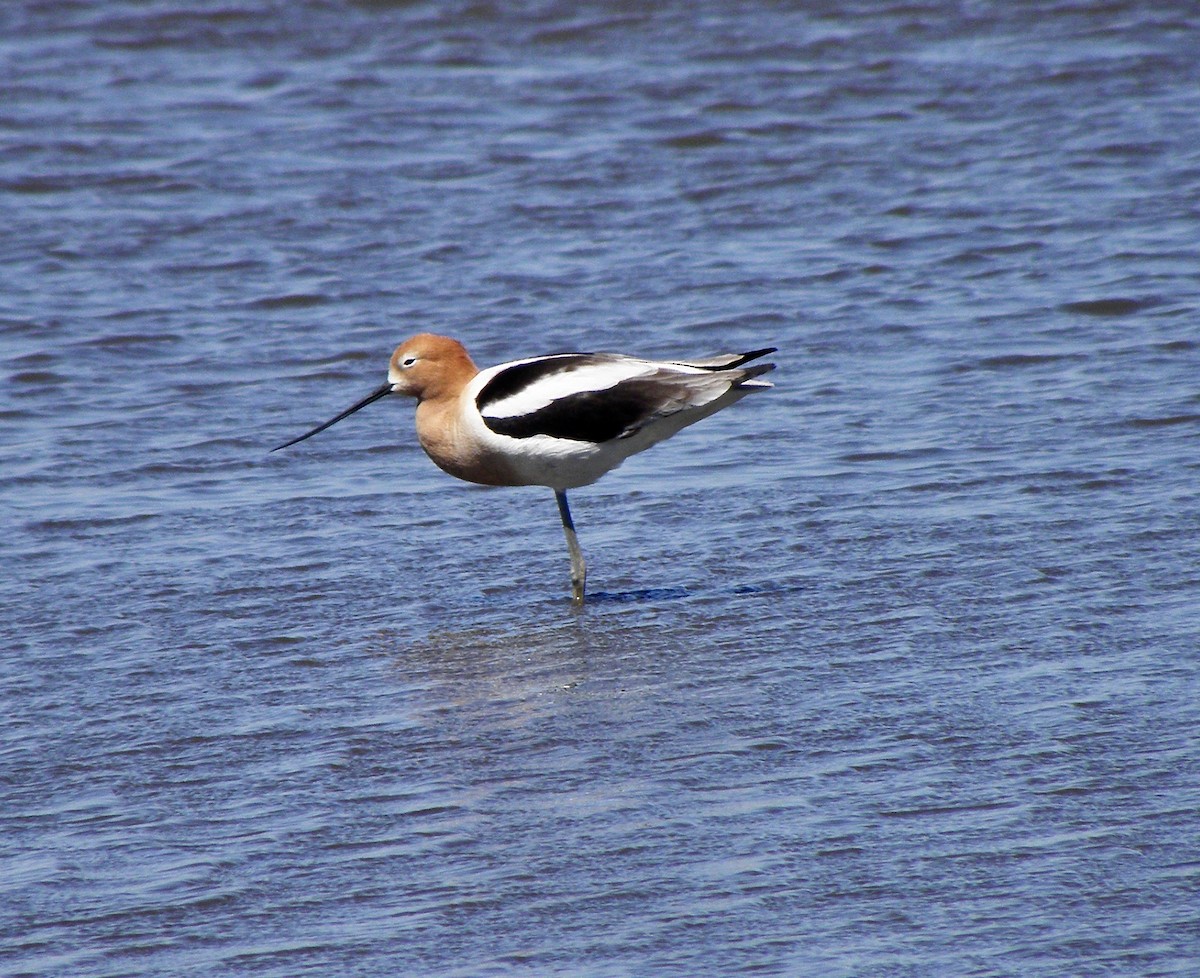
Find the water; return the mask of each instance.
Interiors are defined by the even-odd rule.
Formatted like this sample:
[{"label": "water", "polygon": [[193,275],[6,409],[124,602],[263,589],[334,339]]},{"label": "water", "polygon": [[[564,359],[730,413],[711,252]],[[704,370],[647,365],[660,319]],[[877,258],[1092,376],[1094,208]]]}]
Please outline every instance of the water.
[{"label": "water", "polygon": [[[1200,71],[1191,3],[745,4],[231,3],[8,3],[0,13],[0,364],[2,550],[0,664],[0,972],[22,976],[573,975],[1193,975],[1200,972],[1200,656],[1200,331]],[[779,345],[777,387],[683,433],[572,498],[597,600],[579,612],[568,603],[567,559],[550,491],[468,488],[439,473],[416,448],[409,405],[382,403],[287,453],[265,453],[378,385],[392,346],[421,328],[459,336],[482,364],[558,349],[615,349],[664,357]]]}]

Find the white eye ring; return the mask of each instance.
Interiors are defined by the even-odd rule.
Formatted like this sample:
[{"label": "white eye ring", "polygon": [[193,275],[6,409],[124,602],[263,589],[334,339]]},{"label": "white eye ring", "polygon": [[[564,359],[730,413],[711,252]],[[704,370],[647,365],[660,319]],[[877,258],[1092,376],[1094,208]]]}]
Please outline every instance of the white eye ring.
[{"label": "white eye ring", "polygon": [[403,368],[410,368],[416,363],[418,358],[415,356],[408,356],[401,361],[400,366]]}]

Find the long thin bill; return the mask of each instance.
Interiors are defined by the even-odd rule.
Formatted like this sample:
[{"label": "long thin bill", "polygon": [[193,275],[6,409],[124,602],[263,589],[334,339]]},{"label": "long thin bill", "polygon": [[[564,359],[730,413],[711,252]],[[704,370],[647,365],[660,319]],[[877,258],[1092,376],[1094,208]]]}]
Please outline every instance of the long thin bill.
[{"label": "long thin bill", "polygon": [[379,399],[393,392],[393,386],[389,381],[363,399],[331,419],[321,424],[307,432],[270,450],[272,452],[291,446],[323,431],[352,414],[358,411]]}]

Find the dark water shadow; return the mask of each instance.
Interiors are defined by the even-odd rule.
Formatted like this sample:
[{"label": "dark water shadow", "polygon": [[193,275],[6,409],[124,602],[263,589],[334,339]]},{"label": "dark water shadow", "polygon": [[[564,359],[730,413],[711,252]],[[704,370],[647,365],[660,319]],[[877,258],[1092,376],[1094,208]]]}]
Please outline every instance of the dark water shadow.
[{"label": "dark water shadow", "polygon": [[691,589],[683,587],[665,587],[633,589],[624,591],[608,591],[588,592],[583,607],[591,605],[615,605],[679,600],[684,598],[726,595],[789,594],[804,591],[803,585],[770,582],[765,584],[744,583],[718,588],[705,588]]},{"label": "dark water shadow", "polygon": [[687,597],[692,593],[688,589],[681,587],[661,587],[657,588],[646,588],[623,591],[604,591],[590,592],[586,596],[583,606],[602,604],[627,604],[645,601],[658,601],[675,600]]}]

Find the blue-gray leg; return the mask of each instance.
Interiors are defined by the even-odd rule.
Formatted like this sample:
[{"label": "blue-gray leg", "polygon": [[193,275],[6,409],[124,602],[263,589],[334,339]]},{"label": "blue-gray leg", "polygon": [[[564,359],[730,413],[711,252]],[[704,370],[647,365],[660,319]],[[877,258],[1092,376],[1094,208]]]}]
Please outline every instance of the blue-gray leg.
[{"label": "blue-gray leg", "polygon": [[565,491],[554,490],[567,542],[571,564],[571,578],[573,601],[577,604],[582,604],[584,599],[586,576],[586,565],[577,537],[573,520],[569,508]]}]

